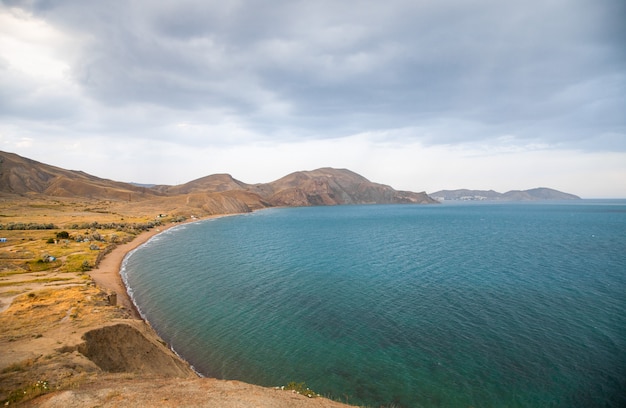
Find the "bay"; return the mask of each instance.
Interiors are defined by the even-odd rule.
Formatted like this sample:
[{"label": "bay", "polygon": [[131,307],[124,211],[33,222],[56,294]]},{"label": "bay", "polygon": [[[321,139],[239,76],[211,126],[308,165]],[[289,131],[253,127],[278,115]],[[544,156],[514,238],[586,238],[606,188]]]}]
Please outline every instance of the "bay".
[{"label": "bay", "polygon": [[144,317],[171,346],[205,376],[240,380],[267,386],[280,386],[292,381],[304,382],[318,393],[351,403],[371,406],[430,407],[626,406],[626,201],[581,201],[558,203],[457,203],[427,206],[404,205],[283,208],[183,225],[158,235],[125,258],[122,273],[132,297]]}]

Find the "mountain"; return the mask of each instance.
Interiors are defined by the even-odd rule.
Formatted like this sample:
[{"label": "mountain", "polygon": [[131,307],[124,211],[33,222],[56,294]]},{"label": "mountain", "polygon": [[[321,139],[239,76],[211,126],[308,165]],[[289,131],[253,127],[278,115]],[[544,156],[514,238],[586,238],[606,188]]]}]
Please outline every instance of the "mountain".
[{"label": "mountain", "polygon": [[442,190],[430,194],[430,196],[439,201],[455,200],[466,201],[529,201],[552,200],[576,200],[581,198],[578,196],[548,188],[536,188],[527,190],[512,190],[505,193],[500,193],[493,190],[470,190],[466,189],[450,190]]},{"label": "mountain", "polygon": [[423,192],[398,191],[389,186],[372,182],[350,170],[327,168],[310,171],[295,172],[270,183],[248,184],[235,179],[227,174],[210,175],[177,186],[159,185],[140,185],[103,179],[81,172],[48,165],[13,154],[0,151],[0,194],[24,197],[32,196],[72,198],[94,200],[110,200],[135,206],[139,203],[145,208],[160,212],[187,214],[212,214],[245,212],[267,207],[357,204],[379,204],[402,203],[427,204],[436,202]]},{"label": "mountain", "polygon": [[321,168],[317,170],[295,172],[262,187],[272,194],[263,196],[274,206],[290,206],[360,204],[385,204],[400,203],[429,204],[437,202],[423,192],[419,193],[403,191],[398,191],[389,186],[372,182],[358,174],[346,169]]},{"label": "mountain", "polygon": [[88,199],[130,200],[150,198],[160,195],[158,191],[126,183],[118,182],[99,178],[80,171],[68,170],[48,165],[14,154],[0,151],[0,193],[19,195],[31,195],[36,194],[59,197],[78,197]]}]

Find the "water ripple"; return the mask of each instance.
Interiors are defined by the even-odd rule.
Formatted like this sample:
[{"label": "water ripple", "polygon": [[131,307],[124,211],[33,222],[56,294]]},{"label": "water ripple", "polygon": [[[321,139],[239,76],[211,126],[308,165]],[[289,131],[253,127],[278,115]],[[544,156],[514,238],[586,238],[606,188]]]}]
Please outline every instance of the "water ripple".
[{"label": "water ripple", "polygon": [[581,202],[575,205],[514,205],[366,206],[272,210],[188,225],[157,236],[125,260],[122,272],[135,300],[157,331],[202,374],[237,379],[269,386],[302,380],[318,392],[339,397],[349,394],[351,402],[370,405],[421,406],[564,406],[624,406],[626,381],[626,275],[626,214],[620,206]]}]

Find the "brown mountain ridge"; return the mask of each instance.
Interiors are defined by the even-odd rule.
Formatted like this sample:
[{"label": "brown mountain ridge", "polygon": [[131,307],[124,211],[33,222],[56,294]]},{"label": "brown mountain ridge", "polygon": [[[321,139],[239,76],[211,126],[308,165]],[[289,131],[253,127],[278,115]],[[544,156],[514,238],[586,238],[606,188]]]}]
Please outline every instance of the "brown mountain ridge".
[{"label": "brown mountain ridge", "polygon": [[389,186],[372,182],[358,174],[346,169],[323,168],[311,171],[298,171],[270,183],[250,184],[234,179],[230,174],[217,174],[204,177],[176,186],[161,185],[143,186],[99,178],[80,171],[68,170],[45,164],[11,153],[0,151],[0,194],[4,195],[28,197],[39,196],[101,200],[107,200],[143,206],[153,206],[157,209],[171,213],[206,215],[245,212],[268,207],[358,204],[392,204],[397,203],[432,204],[437,202],[423,192],[398,191]]},{"label": "brown mountain ridge", "polygon": [[0,193],[20,195],[39,195],[57,197],[76,197],[98,199],[111,199],[124,200],[133,195],[138,196],[152,196],[156,193],[130,184],[99,178],[80,171],[68,170],[45,164],[15,154],[0,151]]}]

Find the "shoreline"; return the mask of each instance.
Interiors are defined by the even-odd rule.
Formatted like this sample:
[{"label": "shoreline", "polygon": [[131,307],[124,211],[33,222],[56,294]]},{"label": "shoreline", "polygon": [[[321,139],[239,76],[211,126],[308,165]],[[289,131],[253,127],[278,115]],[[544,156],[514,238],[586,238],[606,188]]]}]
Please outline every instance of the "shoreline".
[{"label": "shoreline", "polygon": [[[101,256],[98,266],[90,271],[80,272],[68,283],[66,274],[58,283],[61,272],[53,271],[50,277],[36,271],[14,282],[20,291],[15,302],[6,296],[1,298],[3,304],[8,301],[7,309],[0,312],[0,349],[0,404],[7,405],[16,403],[25,406],[155,406],[174,407],[184,405],[203,407],[223,407],[242,408],[250,406],[281,408],[302,407],[342,407],[347,405],[324,398],[310,398],[293,390],[266,387],[235,380],[223,380],[203,376],[187,361],[162,339],[150,323],[139,314],[125,285],[121,270],[125,257],[155,236],[177,226],[243,213],[208,215],[178,223],[170,222],[132,236],[132,241],[117,245]],[[38,241],[37,251],[47,248],[41,244],[50,233],[14,234],[30,248]],[[3,294],[9,290],[11,281],[3,275]],[[33,283],[38,278],[46,281]]]},{"label": "shoreline", "polygon": [[121,267],[124,259],[128,253],[142,245],[154,236],[170,228],[176,224],[157,229],[154,229],[140,233],[130,242],[117,246],[109,253],[104,256],[97,267],[88,272],[91,277],[97,286],[108,294],[116,293],[117,298],[116,305],[120,306],[127,310],[134,319],[143,320],[134,304],[131,300],[120,274]]},{"label": "shoreline", "polygon": [[117,297],[117,305],[122,307],[128,311],[134,319],[142,320],[149,325],[149,323],[142,317],[130,296],[127,288],[121,275],[121,270],[124,260],[129,253],[142,245],[155,236],[177,226],[213,219],[221,218],[226,216],[239,214],[219,214],[177,223],[172,223],[143,232],[138,235],[131,241],[116,247],[102,258],[98,266],[87,273],[91,276],[97,287],[109,294],[115,293]]},{"label": "shoreline", "polygon": [[[219,214],[195,219],[183,222],[171,223],[142,232],[131,241],[116,247],[102,258],[97,268],[88,272],[97,287],[105,292],[109,295],[116,294],[116,301],[115,305],[124,309],[130,314],[130,318],[143,322],[154,334],[161,342],[165,343],[159,334],[154,329],[146,318],[142,316],[130,295],[121,273],[124,261],[127,255],[147,242],[153,237],[178,226],[188,224],[240,214]],[[168,344],[167,348],[199,378],[205,378],[205,376],[196,370],[194,366],[180,355]]]}]

